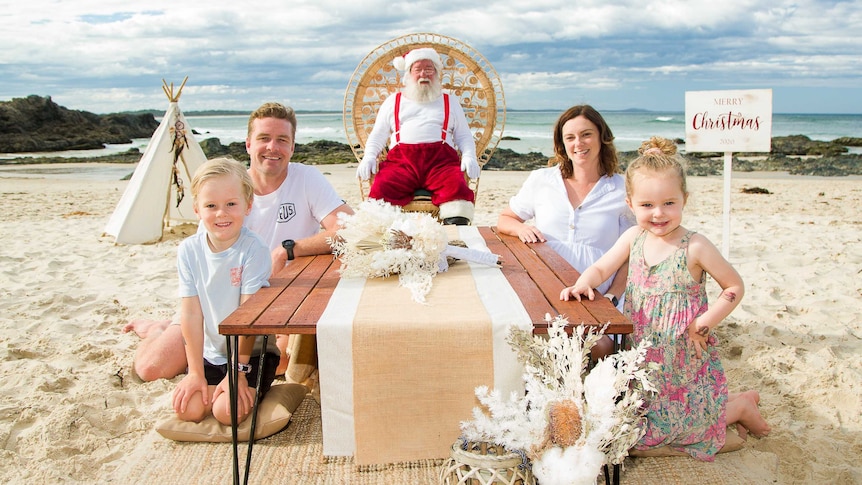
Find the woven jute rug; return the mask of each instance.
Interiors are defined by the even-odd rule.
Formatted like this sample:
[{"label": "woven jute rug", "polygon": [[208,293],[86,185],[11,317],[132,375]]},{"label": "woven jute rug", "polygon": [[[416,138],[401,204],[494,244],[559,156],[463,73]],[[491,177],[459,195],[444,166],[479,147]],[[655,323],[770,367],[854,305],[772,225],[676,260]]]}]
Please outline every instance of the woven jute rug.
[{"label": "woven jute rug", "polygon": [[[249,479],[250,484],[338,484],[438,484],[443,462],[439,460],[414,463],[358,467],[351,458],[323,459],[320,406],[313,398],[307,397],[294,413],[287,428],[271,437],[255,442]],[[718,455],[713,463],[702,462],[686,457],[627,458],[621,479],[622,484],[689,485],[693,483],[724,484],[757,484],[778,483],[777,455],[744,448],[739,451]],[[196,484],[232,483],[232,453],[230,443],[180,443],[156,437],[144,452],[136,452],[131,466],[117,473],[114,483],[167,484],[171,483]],[[240,445],[240,471],[244,472],[246,445]],[[601,476],[598,483],[605,483]]]},{"label": "woven jute rug", "polygon": [[[271,437],[256,441],[254,445],[249,480],[249,484],[430,484],[437,483],[442,461],[381,466],[361,469],[354,464],[352,458],[323,459],[320,405],[309,395],[295,411],[287,428]],[[171,483],[196,484],[232,483],[232,449],[230,443],[186,443],[160,440],[155,442],[153,448],[140,458],[117,483],[167,484]],[[246,445],[240,444],[240,473],[245,471]]]}]

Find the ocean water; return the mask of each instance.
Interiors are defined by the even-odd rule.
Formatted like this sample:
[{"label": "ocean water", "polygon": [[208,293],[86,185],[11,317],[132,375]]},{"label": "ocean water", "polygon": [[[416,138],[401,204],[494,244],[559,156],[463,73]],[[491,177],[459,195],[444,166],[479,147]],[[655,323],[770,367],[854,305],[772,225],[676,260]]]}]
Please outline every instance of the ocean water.
[{"label": "ocean water", "polygon": [[[636,150],[641,142],[652,136],[661,136],[672,139],[685,139],[685,117],[683,112],[648,112],[613,111],[601,113],[615,134],[615,144],[620,151]],[[561,111],[511,111],[506,114],[503,136],[517,138],[517,140],[502,140],[498,146],[522,153],[537,152],[549,155],[553,153],[552,129]],[[804,134],[815,140],[829,141],[842,137],[862,137],[862,115],[802,114],[773,114],[773,136]],[[317,140],[347,141],[341,113],[309,113],[297,115],[297,143],[306,143]],[[188,116],[187,120],[200,135],[198,141],[212,137],[219,138],[223,144],[245,140],[247,125],[247,116]]]},{"label": "ocean water", "polygon": [[[641,142],[652,136],[661,136],[672,139],[685,139],[684,112],[632,111],[603,111],[603,115],[614,133],[616,147],[622,151],[636,150]],[[772,136],[805,135],[814,140],[830,141],[842,137],[862,137],[862,115],[834,114],[773,114]],[[521,153],[538,152],[550,156],[553,152],[552,129],[561,111],[511,111],[506,114],[503,136],[518,139],[501,141],[497,148],[506,148]],[[226,116],[186,116],[188,122],[197,134],[194,138],[199,142],[208,138],[218,138],[223,145],[235,142],[244,142],[247,130],[247,115],[230,115]],[[328,140],[347,143],[341,112],[303,113],[297,116],[297,143],[305,144],[317,140]],[[150,139],[135,139],[132,144],[112,145],[100,150],[18,154],[0,154],[0,159],[21,156],[96,156],[122,152],[134,147],[144,150]],[[862,152],[858,147],[851,152]]]}]

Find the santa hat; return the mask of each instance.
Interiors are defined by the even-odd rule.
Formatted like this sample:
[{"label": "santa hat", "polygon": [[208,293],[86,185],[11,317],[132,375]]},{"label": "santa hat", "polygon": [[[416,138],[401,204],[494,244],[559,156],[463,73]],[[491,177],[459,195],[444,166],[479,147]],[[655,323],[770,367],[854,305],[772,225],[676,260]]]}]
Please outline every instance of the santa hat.
[{"label": "santa hat", "polygon": [[413,63],[420,60],[430,60],[434,65],[438,72],[442,71],[442,62],[437,52],[432,48],[419,48],[407,52],[406,55],[397,57],[393,59],[393,66],[400,71],[409,71]]}]

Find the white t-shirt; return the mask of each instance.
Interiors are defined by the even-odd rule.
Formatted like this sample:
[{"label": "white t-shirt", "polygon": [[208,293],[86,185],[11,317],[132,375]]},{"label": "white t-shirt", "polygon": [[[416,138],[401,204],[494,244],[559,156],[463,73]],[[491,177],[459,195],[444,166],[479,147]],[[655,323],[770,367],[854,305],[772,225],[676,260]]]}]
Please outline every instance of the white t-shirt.
[{"label": "white t-shirt", "polygon": [[272,193],[262,196],[255,195],[251,211],[245,219],[244,225],[259,235],[267,245],[271,251],[281,246],[282,241],[289,239],[301,239],[315,235],[321,230],[321,221],[333,211],[344,203],[331,185],[317,168],[298,163],[290,162],[288,168],[288,175],[280,187]]},{"label": "white t-shirt", "polygon": [[[549,245],[578,271],[582,272],[610,249],[622,233],[634,224],[634,218],[625,201],[626,195],[624,178],[618,174],[608,177],[602,176],[578,208],[574,209],[570,204],[559,165],[532,171],[516,195],[510,199],[510,209],[524,221],[535,219],[534,224],[545,236]],[[613,276],[597,288],[601,294],[605,293],[613,281]]]},{"label": "white t-shirt", "polygon": [[[204,320],[204,341],[203,358],[212,364],[219,365],[227,363],[226,338],[218,332],[218,325],[239,306],[241,294],[254,294],[262,287],[269,286],[268,281],[271,269],[270,251],[258,235],[243,226],[239,239],[230,248],[214,254],[208,246],[206,232],[199,232],[183,240],[178,249],[179,297],[199,297]],[[274,339],[270,338],[267,351],[280,354]],[[262,339],[257,339],[253,355],[259,355]]]}]

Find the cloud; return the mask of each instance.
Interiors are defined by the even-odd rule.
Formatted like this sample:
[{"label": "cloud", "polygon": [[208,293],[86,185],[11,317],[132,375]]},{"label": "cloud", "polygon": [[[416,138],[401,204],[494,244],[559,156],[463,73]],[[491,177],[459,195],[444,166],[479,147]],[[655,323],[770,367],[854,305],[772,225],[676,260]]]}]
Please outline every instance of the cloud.
[{"label": "cloud", "polygon": [[[100,112],[163,107],[162,79],[177,83],[189,75],[183,98],[185,109],[252,109],[269,98],[294,103],[296,108],[340,110],[345,86],[358,63],[376,46],[410,32],[438,32],[464,41],[482,53],[502,76],[509,108],[565,108],[570,100],[595,100],[606,109],[622,106],[682,111],[685,91],[773,87],[776,112],[862,112],[862,47],[858,35],[862,12],[857,3],[820,0],[777,0],[768,5],[756,0],[629,0],[612,3],[594,0],[576,2],[503,0],[482,5],[463,0],[415,2],[300,0],[288,4],[275,0],[240,3],[217,0],[199,2],[155,0],[137,4],[84,0],[33,0],[3,11],[0,45],[16,47],[0,50],[0,100],[32,94],[48,95],[69,108]],[[809,93],[804,98],[780,95],[782,91]]]}]

